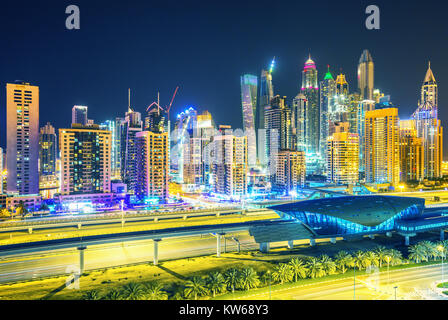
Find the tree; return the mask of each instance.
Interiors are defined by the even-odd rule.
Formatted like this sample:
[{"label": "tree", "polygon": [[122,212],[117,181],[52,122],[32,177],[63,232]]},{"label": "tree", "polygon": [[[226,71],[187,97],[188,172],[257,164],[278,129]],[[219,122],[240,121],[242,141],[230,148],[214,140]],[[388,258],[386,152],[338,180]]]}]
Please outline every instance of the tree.
[{"label": "tree", "polygon": [[39,211],[48,211],[49,209],[48,205],[44,202],[42,202],[41,207],[40,205]]},{"label": "tree", "polygon": [[298,278],[306,278],[308,270],[303,260],[297,258],[293,258],[289,263],[291,269],[294,277],[294,281],[297,282]]},{"label": "tree", "polygon": [[143,300],[145,297],[145,289],[141,284],[132,282],[127,284],[123,287],[122,296],[127,300]]},{"label": "tree", "polygon": [[218,272],[214,272],[208,276],[207,281],[206,279],[207,286],[210,292],[212,292],[213,297],[215,297],[217,292],[218,293],[225,292],[226,286],[225,280],[222,274]]},{"label": "tree", "polygon": [[427,261],[427,257],[426,254],[425,249],[419,242],[418,244],[412,245],[409,247],[408,251],[409,253],[408,258],[413,261],[417,263],[419,263],[422,261]]},{"label": "tree", "polygon": [[89,290],[91,291],[87,291],[83,296],[83,300],[99,300],[102,298],[97,290]]},{"label": "tree", "polygon": [[239,281],[239,273],[237,269],[233,268],[229,269],[224,273],[225,282],[228,288],[231,289],[232,293],[234,293],[235,287],[238,285]]},{"label": "tree", "polygon": [[374,265],[374,266],[378,266],[379,260],[378,262],[378,257],[374,251],[369,251],[365,252],[365,257],[366,261],[365,262],[365,267],[368,267]]},{"label": "tree", "polygon": [[23,217],[27,215],[28,214],[28,210],[26,206],[25,206],[23,201],[21,199],[20,201],[16,208],[16,213],[17,215],[21,215]]},{"label": "tree", "polygon": [[324,267],[321,261],[318,259],[314,257],[307,262],[308,273],[311,278],[317,278],[325,276],[326,274]]},{"label": "tree", "polygon": [[184,291],[187,298],[194,296],[194,299],[197,300],[198,296],[202,296],[207,294],[207,291],[206,284],[203,278],[198,276],[195,276],[189,279],[186,283],[186,287]]},{"label": "tree", "polygon": [[379,267],[381,268],[383,263],[387,263],[387,257],[391,258],[390,257],[387,253],[387,249],[383,246],[377,246],[374,251],[376,254],[378,261]]},{"label": "tree", "polygon": [[146,298],[149,300],[167,300],[168,296],[167,292],[163,290],[163,286],[160,284],[156,282],[152,282],[148,284],[144,287]]},{"label": "tree", "polygon": [[353,258],[348,252],[344,251],[340,251],[336,254],[335,259],[336,267],[344,274],[347,270],[348,268],[353,267],[354,267],[354,260]]},{"label": "tree", "polygon": [[437,247],[435,243],[428,241],[423,241],[419,243],[423,246],[423,247],[426,254],[428,261],[430,258],[434,258],[432,259],[435,260],[439,257],[440,253],[437,249]]},{"label": "tree", "polygon": [[367,267],[369,263],[369,260],[364,251],[358,250],[354,255],[354,266],[358,268],[360,270],[362,270],[362,268],[366,268]]},{"label": "tree", "polygon": [[275,266],[272,275],[273,280],[276,281],[280,282],[280,284],[291,281],[293,277],[293,272],[291,267],[289,264],[281,263],[279,265]]},{"label": "tree", "polygon": [[387,249],[387,254],[391,257],[390,264],[393,266],[401,264],[403,261],[403,257],[401,252],[395,249],[389,249],[388,251]]},{"label": "tree", "polygon": [[327,255],[321,255],[319,258],[319,259],[326,274],[329,275],[335,273],[336,269],[336,265],[334,261]]},{"label": "tree", "polygon": [[107,294],[105,298],[108,300],[122,300],[123,298],[122,293],[119,291],[115,289],[113,289]]},{"label": "tree", "polygon": [[10,211],[6,208],[1,208],[0,211],[0,218],[8,218],[12,216]]},{"label": "tree", "polygon": [[243,290],[247,290],[258,287],[258,286],[260,282],[259,278],[256,272],[253,268],[244,268],[239,274],[239,285]]}]

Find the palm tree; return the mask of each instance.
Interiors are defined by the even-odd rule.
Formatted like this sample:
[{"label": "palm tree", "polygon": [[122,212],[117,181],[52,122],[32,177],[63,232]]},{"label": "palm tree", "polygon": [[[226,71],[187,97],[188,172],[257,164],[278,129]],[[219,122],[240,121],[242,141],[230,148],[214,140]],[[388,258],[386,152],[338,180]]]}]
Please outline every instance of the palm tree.
[{"label": "palm tree", "polygon": [[129,283],[123,287],[122,296],[127,300],[143,300],[145,297],[145,292],[144,288],[141,284],[132,282]]},{"label": "palm tree", "polygon": [[146,297],[149,300],[167,300],[168,296],[167,292],[163,290],[163,286],[160,284],[156,282],[152,282],[148,284],[147,284],[145,289]]},{"label": "palm tree", "polygon": [[421,244],[414,244],[416,245],[411,245],[408,250],[409,253],[408,258],[413,261],[417,263],[419,263],[426,260],[427,262],[427,258],[426,254],[425,249]]},{"label": "palm tree", "polygon": [[324,270],[327,275],[329,275],[335,273],[336,269],[336,265],[334,261],[327,255],[324,254],[319,257],[319,259],[322,264]]},{"label": "palm tree", "polygon": [[355,266],[354,265],[354,261],[353,257],[347,252],[345,251],[341,251],[336,254],[335,259],[336,265],[339,270],[344,274],[347,270],[347,268]]},{"label": "palm tree", "polygon": [[263,272],[260,277],[261,281],[265,284],[263,285],[267,285],[269,280],[271,279],[271,274],[269,270],[264,272]]},{"label": "palm tree", "polygon": [[238,284],[239,280],[239,271],[236,269],[234,268],[230,268],[232,269],[228,269],[224,274],[225,282],[227,286],[227,287],[231,289],[232,293],[234,293],[235,288]]},{"label": "palm tree", "polygon": [[311,278],[317,278],[325,276],[326,274],[324,267],[321,261],[318,259],[314,257],[307,262],[308,273]]},{"label": "palm tree", "polygon": [[374,266],[378,266],[379,261],[378,257],[374,251],[367,251],[366,253],[365,251],[366,265],[364,266],[368,267],[374,265]]},{"label": "palm tree", "polygon": [[83,300],[100,300],[101,298],[99,292],[96,290],[91,290],[87,292],[83,295]]},{"label": "palm tree", "polygon": [[122,300],[122,294],[119,290],[113,289],[106,295],[106,299],[109,300]]},{"label": "palm tree", "polygon": [[279,265],[275,266],[272,275],[273,280],[276,281],[280,282],[280,284],[291,281],[293,277],[293,272],[291,267],[289,264],[281,263]]},{"label": "palm tree", "polygon": [[20,201],[16,208],[16,213],[17,215],[21,215],[23,217],[27,215],[28,214],[28,210],[26,206],[25,206],[23,201],[21,199]]},{"label": "palm tree", "polygon": [[354,260],[354,267],[356,267],[360,270],[362,270],[363,267],[365,267],[367,260],[364,252],[359,250],[356,252],[355,253],[353,258]]},{"label": "palm tree", "polygon": [[297,282],[298,278],[306,278],[308,270],[303,260],[297,258],[293,258],[289,263],[291,269],[294,277],[294,281]]},{"label": "palm tree", "polygon": [[203,278],[198,276],[195,276],[189,279],[186,283],[186,287],[184,291],[187,298],[193,296],[196,301],[198,297],[198,296],[202,296],[206,294],[207,294],[207,290],[205,282]]},{"label": "palm tree", "polygon": [[214,272],[208,276],[207,280],[206,280],[209,291],[212,292],[214,298],[216,295],[216,293],[224,292],[226,288],[226,285],[225,280],[223,276],[220,272]]},{"label": "palm tree", "polygon": [[423,241],[419,243],[423,248],[424,253],[425,252],[427,261],[432,257],[434,261],[438,257],[439,253],[437,249],[435,244],[429,241]]},{"label": "palm tree", "polygon": [[248,290],[254,288],[255,288],[259,285],[260,281],[258,276],[256,272],[253,268],[244,268],[239,274],[239,286],[244,290]]},{"label": "palm tree", "polygon": [[387,253],[387,249],[383,246],[377,246],[374,251],[376,253],[378,260],[379,266],[381,269],[383,262],[387,262],[387,257],[391,258],[390,257]]}]

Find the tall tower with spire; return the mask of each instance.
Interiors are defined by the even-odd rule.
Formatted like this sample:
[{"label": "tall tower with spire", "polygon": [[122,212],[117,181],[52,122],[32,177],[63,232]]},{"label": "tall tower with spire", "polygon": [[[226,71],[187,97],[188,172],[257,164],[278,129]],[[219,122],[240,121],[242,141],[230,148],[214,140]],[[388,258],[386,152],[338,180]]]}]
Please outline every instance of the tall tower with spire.
[{"label": "tall tower with spire", "polygon": [[336,83],[331,72],[330,73],[330,68],[328,65],[328,70],[323,79],[320,83],[320,154],[325,156],[327,147],[327,139],[329,135],[329,127],[330,115],[334,107],[335,98],[336,90]]},{"label": "tall tower with spire", "polygon": [[421,90],[421,100],[417,109],[412,116],[412,118],[415,122],[415,126],[417,130],[417,136],[422,139],[423,143],[424,169],[424,178],[436,178],[442,176],[441,167],[443,156],[443,127],[441,126],[441,122],[438,118],[438,87],[429,62],[429,64]]},{"label": "tall tower with spire", "polygon": [[374,63],[370,53],[366,48],[363,52],[360,58],[358,66],[358,88],[360,92],[362,100],[373,100],[374,82]]},{"label": "tall tower with spire", "polygon": [[307,107],[305,116],[306,130],[305,142],[307,146],[307,155],[315,154],[314,155],[318,154],[320,150],[319,146],[320,128],[319,94],[318,79],[318,72],[314,61],[310,57],[306,62],[302,74],[302,85],[301,89],[307,100]]}]

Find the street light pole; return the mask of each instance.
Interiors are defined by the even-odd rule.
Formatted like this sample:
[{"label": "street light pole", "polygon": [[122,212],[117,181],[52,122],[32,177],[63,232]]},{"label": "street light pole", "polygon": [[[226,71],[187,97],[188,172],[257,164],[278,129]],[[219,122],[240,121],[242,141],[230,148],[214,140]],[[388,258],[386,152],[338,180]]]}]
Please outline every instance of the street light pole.
[{"label": "street light pole", "polygon": [[271,300],[271,275],[270,271],[268,271],[269,279],[269,300]]},{"label": "street light pole", "polygon": [[354,300],[356,300],[356,266],[354,266],[354,281],[353,286],[354,296]]},{"label": "street light pole", "polygon": [[444,264],[445,248],[441,245],[440,245],[436,248],[441,252],[442,260],[442,284],[444,281]]},{"label": "street light pole", "polygon": [[399,287],[396,286],[394,287],[395,291],[395,300],[397,300],[397,288]]}]

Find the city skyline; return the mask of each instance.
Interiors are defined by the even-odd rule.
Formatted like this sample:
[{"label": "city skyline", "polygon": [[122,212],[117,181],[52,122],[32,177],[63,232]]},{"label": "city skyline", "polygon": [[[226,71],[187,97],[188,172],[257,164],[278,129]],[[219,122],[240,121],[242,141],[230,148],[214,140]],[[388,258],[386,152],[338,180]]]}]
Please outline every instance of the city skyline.
[{"label": "city skyline", "polygon": [[[329,3],[318,5],[306,4],[307,9],[322,13],[314,18],[314,31],[312,35],[304,32],[304,24],[311,19],[306,17],[295,25],[273,26],[269,33],[277,35],[279,45],[261,47],[260,37],[254,30],[242,28],[248,23],[237,19],[239,29],[245,35],[252,34],[253,38],[246,44],[239,36],[219,54],[215,54],[221,47],[216,41],[226,39],[230,36],[228,31],[221,30],[222,19],[213,23],[210,19],[219,12],[219,6],[205,7],[209,14],[195,23],[190,20],[187,29],[198,31],[193,38],[187,31],[159,33],[159,27],[150,32],[157,44],[161,36],[171,40],[160,42],[167,57],[162,59],[161,54],[143,50],[149,48],[126,31],[133,27],[133,23],[126,24],[121,20],[108,32],[104,26],[110,27],[109,17],[135,17],[135,22],[143,23],[139,29],[143,32],[149,26],[136,11],[146,8],[143,4],[137,4],[122,14],[113,8],[105,8],[105,12],[98,18],[99,5],[80,2],[83,25],[76,34],[62,28],[63,23],[51,20],[45,23],[35,21],[36,31],[24,38],[45,48],[42,53],[34,52],[28,63],[20,64],[20,60],[28,56],[18,50],[21,46],[14,40],[3,55],[3,84],[20,78],[41,88],[41,126],[48,121],[57,128],[65,127],[70,119],[70,109],[75,105],[88,105],[92,119],[99,123],[124,112],[127,105],[127,89],[131,88],[136,111],[143,112],[160,90],[162,102],[167,103],[175,86],[180,85],[179,93],[173,106],[172,117],[187,106],[194,106],[199,110],[209,110],[218,123],[229,124],[233,127],[242,127],[242,119],[234,115],[241,114],[239,80],[240,76],[247,73],[259,76],[261,69],[267,69],[272,58],[276,55],[276,69],[273,76],[275,92],[288,98],[288,103],[296,96],[301,80],[300,72],[310,52],[316,63],[320,81],[328,64],[336,77],[342,67],[351,88],[356,88],[356,70],[360,53],[365,49],[369,50],[375,62],[375,84],[383,93],[391,95],[393,101],[399,108],[400,118],[408,118],[416,108],[423,76],[429,59],[440,86],[440,106],[444,104],[444,76],[443,44],[437,51],[426,48],[411,49],[409,41],[404,45],[399,38],[394,45],[391,39],[379,36],[394,26],[393,17],[404,19],[403,15],[397,17],[397,4],[380,3],[382,28],[376,32],[366,30],[363,23],[365,18],[363,3],[340,7]],[[325,27],[335,23],[337,15],[352,18],[342,29],[361,41],[338,40],[344,49],[335,53],[336,40],[324,40],[324,29],[329,36],[335,32]],[[211,39],[207,50],[202,44],[194,56],[187,50],[190,45],[200,42],[199,37],[206,33],[202,27],[209,24],[217,39]],[[415,31],[415,26],[402,26],[393,30],[392,34],[403,31],[404,37],[428,33],[427,26]],[[186,22],[191,9],[179,6],[187,11],[172,10],[173,22],[177,26]],[[20,22],[19,34],[30,24],[26,21],[31,5],[17,22],[3,20],[4,26]],[[239,19],[251,7],[246,4],[236,13],[234,4],[224,9]],[[39,30],[48,31],[50,40],[55,41],[66,38],[57,49],[39,35]],[[250,45],[253,50],[243,50],[236,62],[230,49],[237,44],[243,49]],[[117,40],[125,40],[131,52],[108,40],[113,33]],[[439,15],[438,10],[424,8],[420,11],[433,20]],[[434,27],[428,37],[443,37],[443,32]],[[220,74],[213,85],[206,83],[212,72]],[[2,116],[0,145],[4,146],[4,121]],[[48,14],[55,15],[62,6],[48,8]],[[440,107],[442,126],[447,118],[444,109]],[[97,27],[92,24],[92,13],[100,22]],[[272,15],[280,14],[279,9],[273,4]],[[93,42],[93,38],[104,44],[103,49]],[[109,70],[112,62],[121,61],[116,67]],[[333,9],[334,18],[326,12],[329,7]],[[165,8],[152,8],[152,13],[160,11]],[[301,39],[298,44],[293,42],[294,36]],[[416,13],[408,12],[407,21]],[[182,49],[173,57],[174,48]],[[268,13],[255,8],[262,16]],[[90,47],[91,53],[80,49]],[[54,53],[48,54],[48,49],[55,49]],[[0,95],[0,101],[4,101],[3,91]],[[4,10],[13,9],[11,3]],[[119,32],[119,28],[124,26],[126,30]],[[102,39],[99,35],[106,36],[106,40]],[[206,52],[209,58],[203,59]],[[70,47],[74,53],[67,52]]]}]

